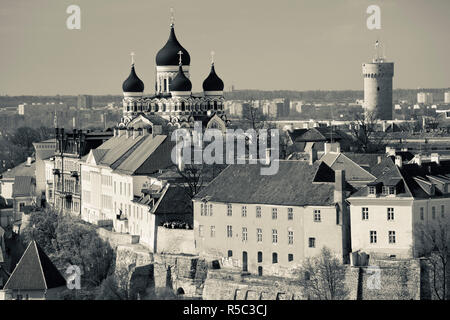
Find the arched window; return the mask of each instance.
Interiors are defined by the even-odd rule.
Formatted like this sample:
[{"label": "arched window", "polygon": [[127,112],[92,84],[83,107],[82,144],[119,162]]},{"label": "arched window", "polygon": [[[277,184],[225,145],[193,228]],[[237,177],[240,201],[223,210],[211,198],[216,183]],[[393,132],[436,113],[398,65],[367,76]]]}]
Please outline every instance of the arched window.
[{"label": "arched window", "polygon": [[277,253],[273,252],[275,253],[272,253],[272,263],[278,263],[278,257]]},{"label": "arched window", "polygon": [[181,103],[181,111],[185,111],[186,107],[185,108],[185,103],[183,100]]},{"label": "arched window", "polygon": [[217,101],[214,101],[214,110],[217,110]]}]

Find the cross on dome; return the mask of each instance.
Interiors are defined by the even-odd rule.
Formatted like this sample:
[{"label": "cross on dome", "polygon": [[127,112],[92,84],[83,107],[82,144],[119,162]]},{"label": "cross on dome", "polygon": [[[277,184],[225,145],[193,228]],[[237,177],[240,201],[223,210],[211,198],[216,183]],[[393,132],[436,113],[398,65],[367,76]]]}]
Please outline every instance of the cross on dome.
[{"label": "cross on dome", "polygon": [[170,26],[173,27],[174,25],[174,10],[171,6],[170,11]]},{"label": "cross on dome", "polygon": [[179,58],[179,64],[181,67],[182,63],[182,56],[183,52],[181,50],[178,52]]},{"label": "cross on dome", "polygon": [[134,59],[135,53],[133,52],[130,53],[132,65],[134,65]]}]

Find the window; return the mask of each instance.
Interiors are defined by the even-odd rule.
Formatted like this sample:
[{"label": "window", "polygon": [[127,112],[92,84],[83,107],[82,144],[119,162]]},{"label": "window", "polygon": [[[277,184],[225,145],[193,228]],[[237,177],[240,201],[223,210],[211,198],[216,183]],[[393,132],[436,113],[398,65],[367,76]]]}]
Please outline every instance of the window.
[{"label": "window", "polygon": [[314,222],[321,222],[321,211],[319,209],[315,209],[314,212]]},{"label": "window", "polygon": [[383,186],[383,190],[382,190],[384,195],[395,195],[395,187],[393,186]]},{"label": "window", "polygon": [[262,266],[258,266],[258,276],[262,276],[263,274],[263,267]]},{"label": "window", "polygon": [[288,220],[293,220],[293,208],[289,208],[287,209],[288,215]]},{"label": "window", "polygon": [[443,205],[441,205],[441,217],[444,218],[445,214],[445,206]]},{"label": "window", "polygon": [[278,237],[277,231],[276,229],[272,229],[272,243],[277,243]]},{"label": "window", "polygon": [[227,254],[228,258],[232,257],[233,253],[232,250],[228,250]]},{"label": "window", "polygon": [[209,215],[212,216],[213,214],[213,205],[211,204],[209,204]]},{"label": "window", "polygon": [[199,232],[199,237],[204,237],[204,227],[203,225],[199,225],[199,230],[198,228]]},{"label": "window", "polygon": [[211,238],[214,238],[215,236],[215,226],[211,226],[210,229],[210,234]]},{"label": "window", "polygon": [[370,231],[370,243],[377,243],[377,232],[375,231]]},{"label": "window", "polygon": [[227,237],[230,238],[232,237],[232,227],[231,225],[227,225]]},{"label": "window", "polygon": [[246,217],[247,215],[247,207],[246,206],[242,206],[241,210],[242,212],[242,217]]},{"label": "window", "polygon": [[275,253],[272,253],[272,262],[273,264],[278,263],[278,257],[277,253],[273,252]]},{"label": "window", "polygon": [[201,205],[201,216],[205,215],[204,214],[204,206],[205,206],[202,202]]},{"label": "window", "polygon": [[309,247],[311,248],[315,248],[315,241],[316,239],[311,237],[310,239],[309,237]]},{"label": "window", "polygon": [[248,228],[244,227],[242,229],[242,241],[247,241],[248,237],[247,229]]},{"label": "window", "polygon": [[363,207],[362,210],[362,220],[368,220],[369,218],[369,209],[367,207]]},{"label": "window", "polygon": [[394,220],[394,208],[387,208],[387,220]]},{"label": "window", "polygon": [[432,209],[432,219],[436,219],[436,207],[433,206]]},{"label": "window", "polygon": [[294,261],[293,260],[293,256],[294,258],[293,254],[288,254],[288,262]]},{"label": "window", "polygon": [[288,244],[291,245],[293,244],[294,240],[294,235],[293,231],[288,231]]},{"label": "window", "polygon": [[261,218],[261,208],[262,207],[258,206],[256,208],[256,218]]},{"label": "window", "polygon": [[424,220],[424,209],[422,206],[420,209],[420,219],[423,220]]},{"label": "window", "polygon": [[232,216],[232,204],[227,204],[227,216]]},{"label": "window", "polygon": [[395,231],[389,231],[389,243],[392,244],[396,243],[396,236]]},{"label": "window", "polygon": [[376,194],[376,190],[375,186],[369,186],[369,195],[374,195]]},{"label": "window", "polygon": [[263,253],[260,251],[258,251],[257,255],[257,259],[258,263],[261,263],[263,260]]},{"label": "window", "polygon": [[277,219],[277,208],[272,208],[272,219],[275,219],[273,220]]},{"label": "window", "polygon": [[262,230],[261,228],[257,228],[257,242],[262,242]]}]

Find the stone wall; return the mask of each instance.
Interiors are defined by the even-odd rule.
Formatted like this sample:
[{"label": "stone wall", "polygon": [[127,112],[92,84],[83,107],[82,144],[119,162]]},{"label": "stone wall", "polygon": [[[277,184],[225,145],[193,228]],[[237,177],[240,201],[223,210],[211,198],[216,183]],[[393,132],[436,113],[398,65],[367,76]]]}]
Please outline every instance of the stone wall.
[{"label": "stone wall", "polygon": [[[148,298],[154,298],[157,291],[166,290],[174,294],[183,292],[183,297],[208,300],[212,299],[229,300],[299,300],[308,298],[302,291],[295,278],[268,276],[259,277],[251,274],[241,275],[240,271],[229,269],[214,269],[212,264],[203,259],[193,255],[152,253],[144,246],[139,244],[117,245],[116,258],[116,272],[126,271],[131,291],[135,297]],[[425,262],[418,260],[371,260],[369,266],[359,267],[346,266],[345,273],[345,281],[349,300],[398,300],[403,299],[407,300],[423,298],[428,283],[423,275],[425,268],[420,266]],[[220,267],[220,263],[216,263],[215,268]]]},{"label": "stone wall", "polygon": [[301,300],[305,298],[300,287],[293,281],[285,278],[268,276],[262,277],[247,275],[242,277],[240,273],[222,270],[208,270],[208,276],[205,282],[202,299],[207,300]]},{"label": "stone wall", "polygon": [[156,251],[159,253],[182,254],[195,254],[195,248],[194,231],[190,229],[171,229],[160,226],[157,229],[157,247]]},{"label": "stone wall", "polygon": [[200,298],[202,294],[204,282],[206,278],[207,270],[206,260],[200,259],[196,256],[186,255],[164,254],[151,253],[146,247],[139,244],[134,244],[130,245],[121,245],[117,246],[115,272],[119,275],[127,274],[130,290],[133,296],[137,297],[138,293],[141,298],[154,296],[156,292],[163,290],[168,290],[173,293],[182,292],[184,297],[195,298]]},{"label": "stone wall", "polygon": [[138,236],[127,234],[113,232],[106,229],[99,227],[101,228],[97,228],[97,232],[100,237],[101,238],[106,241],[111,245],[111,247],[115,248],[120,245],[133,244],[135,244],[139,242],[139,236]]}]

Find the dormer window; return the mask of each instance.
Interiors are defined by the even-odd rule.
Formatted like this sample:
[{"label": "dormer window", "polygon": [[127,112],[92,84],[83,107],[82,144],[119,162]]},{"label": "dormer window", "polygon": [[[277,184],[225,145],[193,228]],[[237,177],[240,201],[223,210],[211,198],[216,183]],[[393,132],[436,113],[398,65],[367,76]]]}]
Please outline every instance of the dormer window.
[{"label": "dormer window", "polygon": [[396,190],[395,186],[383,186],[383,194],[386,195],[394,195],[396,194]]},{"label": "dormer window", "polygon": [[376,187],[374,186],[369,186],[369,195],[376,195]]}]

